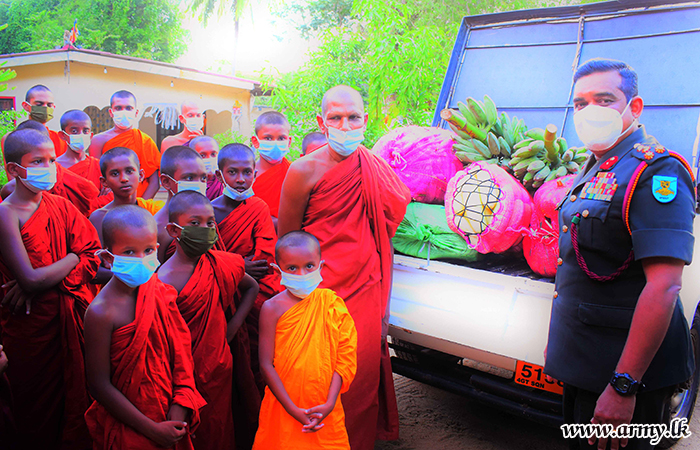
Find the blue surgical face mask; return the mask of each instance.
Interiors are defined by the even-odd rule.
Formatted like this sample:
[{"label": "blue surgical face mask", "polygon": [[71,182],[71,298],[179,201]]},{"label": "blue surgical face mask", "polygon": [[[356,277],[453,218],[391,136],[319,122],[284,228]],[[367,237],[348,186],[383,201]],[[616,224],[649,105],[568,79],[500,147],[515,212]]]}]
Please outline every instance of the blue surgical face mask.
[{"label": "blue surgical face mask", "polygon": [[214,174],[215,172],[218,168],[218,158],[216,157],[211,157],[209,158],[205,158],[203,159],[205,167],[206,170],[208,174]]},{"label": "blue surgical face mask", "polygon": [[280,270],[281,276],[281,284],[284,285],[291,294],[302,299],[308,297],[319,285],[322,282],[321,269],[323,261],[322,260],[317,269],[304,275],[297,275],[288,273],[281,270],[278,265],[272,263],[272,266]]},{"label": "blue surgical face mask", "polygon": [[276,164],[282,161],[282,160],[289,151],[289,140],[281,141],[258,140],[258,152],[261,157],[272,164]]},{"label": "blue surgical face mask", "polygon": [[347,156],[355,152],[364,139],[364,130],[363,128],[346,131],[344,131],[331,127],[326,124],[326,127],[328,131],[328,144],[335,152],[342,156]]},{"label": "blue surgical face mask", "polygon": [[69,143],[70,147],[71,147],[77,151],[83,151],[85,150],[90,146],[91,138],[89,134],[69,134]]},{"label": "blue surgical face mask", "polygon": [[224,191],[224,195],[235,201],[241,202],[253,196],[254,194],[253,190],[252,185],[246,191],[240,192],[232,188],[225,182]]},{"label": "blue surgical face mask", "polygon": [[18,166],[26,170],[27,173],[25,178],[20,177],[21,182],[31,191],[35,193],[51,190],[54,186],[57,180],[57,170],[55,162],[47,167],[30,167],[26,168],[18,164]]},{"label": "blue surgical face mask", "polygon": [[157,252],[155,251],[143,258],[112,255],[114,259],[111,270],[118,279],[131,288],[135,288],[148,282],[160,264],[157,258]]},{"label": "blue surgical face mask", "polygon": [[176,182],[178,187],[177,193],[190,190],[198,192],[206,197],[206,182],[198,181],[190,181],[182,180],[176,181],[171,176],[167,175],[170,179]]}]

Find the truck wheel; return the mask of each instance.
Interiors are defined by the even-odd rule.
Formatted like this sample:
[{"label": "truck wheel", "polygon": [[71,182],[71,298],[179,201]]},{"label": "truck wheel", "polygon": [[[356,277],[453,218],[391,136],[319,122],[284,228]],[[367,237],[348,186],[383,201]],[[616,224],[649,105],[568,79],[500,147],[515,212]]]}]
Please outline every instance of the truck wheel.
[{"label": "truck wheel", "polygon": [[[692,327],[690,331],[695,359],[695,370],[685,389],[682,389],[673,397],[664,413],[664,423],[669,424],[672,419],[681,418],[686,418],[690,423],[697,397],[700,383],[700,307],[698,307],[695,314]],[[676,439],[663,438],[655,448],[658,449],[666,449],[670,448],[680,440]]]}]

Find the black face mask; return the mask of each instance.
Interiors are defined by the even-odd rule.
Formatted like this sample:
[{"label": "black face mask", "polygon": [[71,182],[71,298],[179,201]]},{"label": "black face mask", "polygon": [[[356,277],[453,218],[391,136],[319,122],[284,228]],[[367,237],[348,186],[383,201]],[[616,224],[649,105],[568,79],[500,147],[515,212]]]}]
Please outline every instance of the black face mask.
[{"label": "black face mask", "polygon": [[198,258],[211,249],[218,240],[218,234],[216,228],[191,226],[179,227],[182,228],[181,236],[178,240],[181,248],[186,255],[191,258]]}]

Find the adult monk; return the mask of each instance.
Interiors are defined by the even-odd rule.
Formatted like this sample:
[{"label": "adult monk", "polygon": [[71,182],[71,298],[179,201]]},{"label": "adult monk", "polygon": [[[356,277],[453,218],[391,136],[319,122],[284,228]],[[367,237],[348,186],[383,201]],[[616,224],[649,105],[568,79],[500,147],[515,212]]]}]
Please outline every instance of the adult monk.
[{"label": "adult monk", "polygon": [[184,125],[183,131],[175,135],[166,137],[161,144],[161,153],[173,146],[186,146],[194,138],[203,134],[204,120],[205,119],[197,104],[193,102],[183,102],[181,105],[181,113],[178,117],[179,121]]},{"label": "adult monk", "polygon": [[146,199],[153,199],[159,188],[158,172],[160,165],[160,153],[154,141],[147,135],[136,128],[138,112],[136,98],[130,91],[122,90],[113,94],[110,100],[110,115],[113,119],[115,125],[110,129],[97,135],[92,139],[89,149],[89,155],[99,159],[104,152],[116,147],[125,147],[131,149],[137,154],[141,168],[145,174],[145,179],[138,185],[137,196]]},{"label": "adult monk", "polygon": [[49,138],[34,130],[19,130],[7,136],[4,151],[6,167],[18,183],[13,193],[0,204],[0,281],[4,296],[0,313],[1,340],[10,363],[7,372],[13,396],[19,441],[25,449],[89,449],[90,443],[83,415],[89,405],[83,360],[83,316],[92,297],[86,285],[95,277],[99,263],[95,253],[100,247],[94,227],[67,200],[46,192],[52,185],[45,175],[56,167],[54,146]]},{"label": "adult monk", "polygon": [[66,150],[66,143],[60,139],[59,134],[55,131],[47,129],[46,123],[52,119],[55,109],[54,96],[51,90],[47,87],[43,85],[35,85],[27,91],[22,107],[29,115],[31,119],[43,124],[46,128],[53,143],[57,157],[63,154]]},{"label": "adult monk", "polygon": [[341,85],[328,90],[322,100],[322,115],[316,117],[320,128],[328,138],[329,144],[292,163],[283,185],[280,205],[279,236],[295,230],[308,231],[319,239],[325,262],[322,272],[323,280],[320,286],[334,290],[345,302],[355,322],[358,334],[357,374],[349,391],[342,397],[351,447],[355,450],[373,449],[375,439],[391,440],[398,438],[398,415],[386,337],[388,325],[393,253],[391,238],[403,217],[411,194],[388,165],[361,145],[368,118],[360,94],[350,87]]},{"label": "adult monk", "polygon": [[279,212],[280,196],[283,182],[287,173],[290,163],[285,157],[289,150],[289,146],[292,140],[290,136],[290,125],[287,119],[282,113],[275,111],[268,111],[258,117],[255,124],[255,135],[250,139],[259,156],[256,162],[257,174],[253,187],[256,196],[266,202],[273,218],[273,222],[276,226]]}]

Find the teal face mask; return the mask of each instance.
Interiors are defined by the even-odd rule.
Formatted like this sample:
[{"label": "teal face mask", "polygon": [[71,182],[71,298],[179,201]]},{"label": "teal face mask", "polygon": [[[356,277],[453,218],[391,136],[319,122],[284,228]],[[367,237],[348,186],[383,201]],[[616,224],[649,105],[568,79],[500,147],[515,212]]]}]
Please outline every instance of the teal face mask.
[{"label": "teal face mask", "polygon": [[131,288],[135,288],[148,282],[160,264],[157,258],[157,252],[154,252],[143,258],[112,255],[114,259],[111,270],[118,279]]},{"label": "teal face mask", "polygon": [[26,170],[26,178],[20,178],[21,182],[31,191],[37,193],[40,191],[47,191],[53,188],[57,180],[57,171],[56,164],[52,164],[48,167],[30,167],[26,168],[18,164],[18,166]]},{"label": "teal face mask", "polygon": [[345,131],[330,127],[326,125],[328,132],[328,144],[335,152],[342,156],[347,156],[355,152],[364,139],[364,131],[362,128],[353,130]]},{"label": "teal face mask", "polygon": [[275,141],[259,140],[258,152],[260,157],[273,164],[279,164],[289,151],[289,144],[288,140],[282,141]]}]

